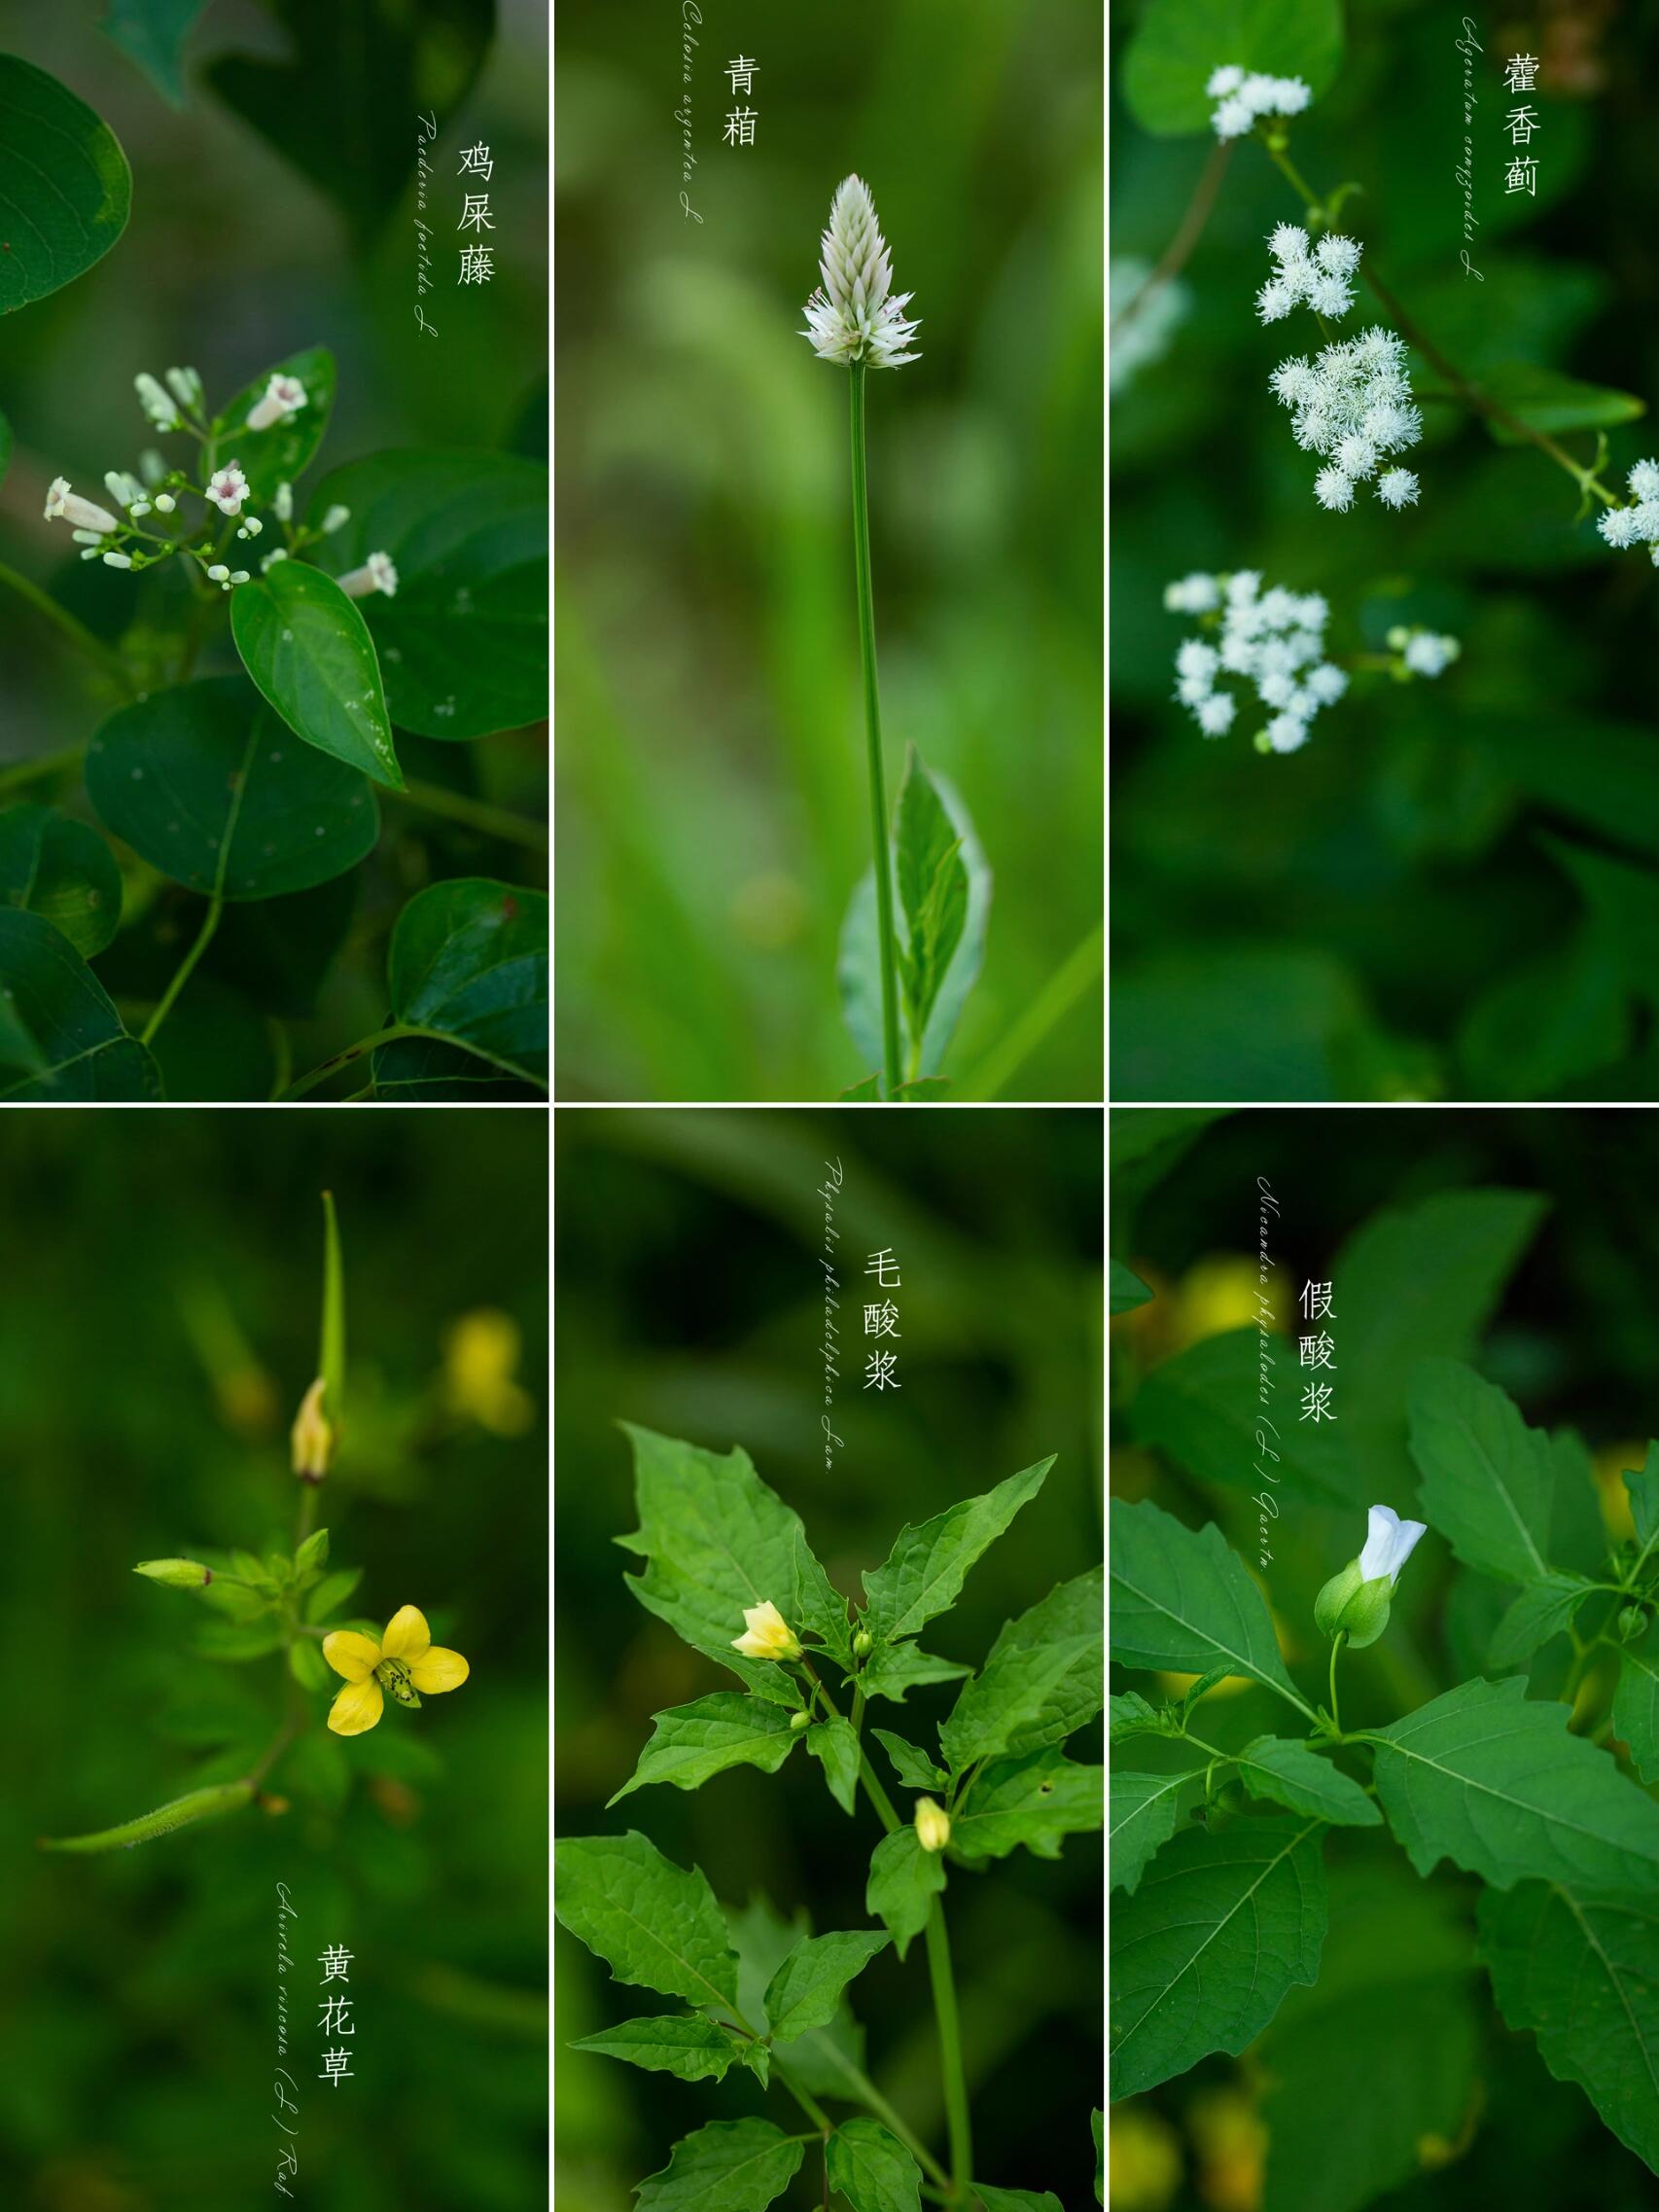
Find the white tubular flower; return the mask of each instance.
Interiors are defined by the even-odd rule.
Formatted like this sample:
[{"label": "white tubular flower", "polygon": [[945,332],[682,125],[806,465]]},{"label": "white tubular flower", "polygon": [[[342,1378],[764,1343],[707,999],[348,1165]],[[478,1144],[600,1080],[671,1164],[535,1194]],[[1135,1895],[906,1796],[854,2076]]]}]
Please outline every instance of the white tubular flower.
[{"label": "white tubular flower", "polygon": [[383,552],[370,553],[365,564],[337,579],[340,589],[349,596],[355,598],[380,593],[389,596],[395,595],[398,588],[398,572],[390,556]]},{"label": "white tubular flower", "polygon": [[1370,1581],[1386,1575],[1393,1587],[1420,1538],[1426,1533],[1427,1524],[1417,1520],[1402,1520],[1393,1509],[1377,1504],[1368,1510],[1367,1537],[1359,1561],[1362,1581]]},{"label": "white tubular flower", "polygon": [[933,1798],[922,1796],[917,1801],[914,1813],[914,1826],[919,1843],[925,1852],[935,1853],[943,1850],[949,1839],[951,1829],[950,1818]]},{"label": "white tubular flower", "polygon": [[821,239],[821,284],[805,304],[807,328],[802,332],[821,358],[848,366],[861,361],[876,367],[898,367],[920,357],[908,348],[920,323],[902,315],[912,294],[893,296],[891,262],[867,187],[855,173],[844,180],[834,195],[830,223]]},{"label": "white tubular flower", "polygon": [[45,519],[62,518],[75,527],[96,531],[101,534],[114,533],[120,526],[117,517],[95,504],[73,493],[66,479],[58,476],[51,484],[44,512]]},{"label": "white tubular flower", "polygon": [[177,406],[156,377],[141,372],[133,381],[142,408],[155,428],[165,432],[180,428],[180,417]]},{"label": "white tubular flower", "polygon": [[133,567],[130,556],[113,552],[106,552],[102,556],[103,564],[113,568],[125,570]]},{"label": "white tubular flower", "polygon": [[293,512],[293,488],[291,482],[284,482],[278,485],[273,502],[273,508],[278,519],[285,523],[292,519]]},{"label": "white tubular flower", "polygon": [[169,368],[165,374],[167,385],[182,407],[188,410],[199,410],[203,404],[203,391],[199,376],[194,368]]},{"label": "white tubular flower", "polygon": [[130,509],[144,497],[143,486],[133,478],[121,472],[110,471],[105,474],[104,482],[112,497],[121,506]]},{"label": "white tubular flower", "polygon": [[335,503],[326,511],[321,527],[324,535],[332,534],[341,528],[350,518],[350,508]]},{"label": "white tubular flower", "polygon": [[747,1630],[743,1635],[732,1640],[732,1647],[747,1657],[780,1662],[797,1659],[802,1656],[802,1647],[770,1599],[755,1607],[742,1609]]},{"label": "white tubular flower", "polygon": [[301,381],[290,375],[275,374],[270,377],[265,394],[247,415],[245,426],[249,431],[263,431],[279,422],[289,422],[307,403],[307,394]]},{"label": "white tubular flower", "polygon": [[213,475],[202,494],[227,517],[237,517],[250,492],[249,484],[237,462],[233,461]]}]

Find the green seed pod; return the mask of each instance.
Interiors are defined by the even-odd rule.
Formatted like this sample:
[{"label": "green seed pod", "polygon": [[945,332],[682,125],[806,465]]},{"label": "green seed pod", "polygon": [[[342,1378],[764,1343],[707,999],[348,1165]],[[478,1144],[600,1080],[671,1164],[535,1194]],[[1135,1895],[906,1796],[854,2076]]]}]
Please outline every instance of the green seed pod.
[{"label": "green seed pod", "polygon": [[182,1558],[164,1558],[138,1563],[132,1571],[165,1587],[180,1588],[203,1588],[212,1579],[211,1571],[203,1563]]},{"label": "green seed pod", "polygon": [[867,1659],[873,1650],[873,1639],[867,1630],[860,1629],[853,1639],[853,1652],[855,1657],[861,1659]]}]

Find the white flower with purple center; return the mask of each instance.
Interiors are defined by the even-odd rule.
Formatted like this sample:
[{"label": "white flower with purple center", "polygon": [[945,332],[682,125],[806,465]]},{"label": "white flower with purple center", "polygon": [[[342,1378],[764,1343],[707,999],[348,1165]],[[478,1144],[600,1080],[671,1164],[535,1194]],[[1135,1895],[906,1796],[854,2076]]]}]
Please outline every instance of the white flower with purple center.
[{"label": "white flower with purple center", "polygon": [[233,461],[213,474],[204,491],[204,497],[218,508],[227,517],[237,517],[250,494],[250,486],[238,463]]},{"label": "white flower with purple center", "polygon": [[115,532],[120,526],[117,517],[95,504],[73,493],[66,479],[57,476],[51,483],[44,512],[45,519],[64,519],[78,529],[92,531],[102,535]]},{"label": "white flower with purple center", "polygon": [[299,378],[278,373],[271,375],[265,394],[249,412],[244,426],[250,431],[262,431],[279,423],[289,423],[307,403],[307,394],[304,385]]}]

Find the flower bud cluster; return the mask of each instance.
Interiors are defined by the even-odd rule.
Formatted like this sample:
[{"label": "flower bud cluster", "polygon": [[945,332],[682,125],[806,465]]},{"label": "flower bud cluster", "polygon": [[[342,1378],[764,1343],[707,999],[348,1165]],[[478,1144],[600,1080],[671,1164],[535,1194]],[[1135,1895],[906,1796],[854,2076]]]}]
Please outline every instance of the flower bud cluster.
[{"label": "flower bud cluster", "polygon": [[1267,115],[1291,116],[1304,111],[1312,99],[1311,88],[1300,78],[1277,78],[1230,64],[1216,68],[1206,84],[1207,95],[1218,101],[1211,119],[1218,140],[1237,138],[1251,130],[1258,119]]},{"label": "flower bud cluster", "polygon": [[1350,340],[1326,346],[1315,359],[1297,358],[1281,363],[1270,379],[1273,392],[1292,413],[1292,430],[1298,446],[1328,460],[1315,479],[1315,498],[1330,512],[1347,512],[1359,482],[1371,481],[1378,499],[1395,511],[1418,500],[1420,486],[1416,474],[1402,467],[1383,467],[1388,455],[1419,442],[1423,420],[1411,398],[1403,340],[1378,325]]},{"label": "flower bud cluster", "polygon": [[1649,552],[1653,564],[1659,567],[1659,461],[1649,458],[1638,462],[1628,473],[1627,482],[1632,503],[1606,511],[1599,519],[1598,528],[1606,543],[1616,551],[1641,546]]},{"label": "flower bud cluster", "polygon": [[1219,679],[1232,675],[1249,680],[1271,718],[1256,739],[1258,750],[1292,752],[1305,743],[1310,723],[1319,710],[1339,700],[1350,685],[1346,671],[1324,658],[1324,630],[1330,615],[1327,601],[1318,593],[1300,595],[1277,586],[1263,591],[1259,572],[1245,571],[1221,576],[1195,574],[1166,588],[1165,605],[1170,611],[1199,614],[1216,642],[1198,636],[1183,641],[1176,655],[1177,700],[1191,711],[1205,736],[1219,737],[1233,728],[1240,696],[1218,686]]}]

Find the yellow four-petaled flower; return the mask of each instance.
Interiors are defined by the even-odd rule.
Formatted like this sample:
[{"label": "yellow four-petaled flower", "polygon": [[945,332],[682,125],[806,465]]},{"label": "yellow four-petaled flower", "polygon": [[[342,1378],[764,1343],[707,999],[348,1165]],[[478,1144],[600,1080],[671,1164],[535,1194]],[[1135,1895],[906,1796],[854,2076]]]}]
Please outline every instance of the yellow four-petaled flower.
[{"label": "yellow four-petaled flower", "polygon": [[396,1612],[380,1642],[351,1629],[332,1631],[323,1641],[323,1657],[347,1685],[335,1696],[327,1722],[331,1731],[351,1736],[372,1729],[382,1716],[385,1695],[406,1706],[418,1707],[421,1694],[432,1695],[455,1690],[469,1678],[469,1662],[457,1652],[433,1645],[425,1616],[410,1604]]}]

